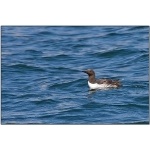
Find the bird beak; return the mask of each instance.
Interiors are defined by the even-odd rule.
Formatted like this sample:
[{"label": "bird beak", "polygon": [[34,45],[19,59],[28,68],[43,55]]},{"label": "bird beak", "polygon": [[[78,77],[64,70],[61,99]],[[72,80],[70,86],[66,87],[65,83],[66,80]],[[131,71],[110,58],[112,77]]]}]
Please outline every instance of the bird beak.
[{"label": "bird beak", "polygon": [[87,73],[87,71],[85,70],[81,72]]}]

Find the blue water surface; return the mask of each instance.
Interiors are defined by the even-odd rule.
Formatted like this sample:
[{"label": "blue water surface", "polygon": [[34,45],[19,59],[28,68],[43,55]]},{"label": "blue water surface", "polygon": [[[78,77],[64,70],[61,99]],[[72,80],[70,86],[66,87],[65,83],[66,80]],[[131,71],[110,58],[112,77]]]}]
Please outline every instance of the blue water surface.
[{"label": "blue water surface", "polygon": [[[71,26],[58,26],[54,27],[50,26],[2,26],[1,28],[2,40],[1,53],[2,94],[1,123],[4,124],[149,124],[149,95],[148,91],[149,87],[148,72],[149,50],[149,26]],[[115,89],[100,90],[94,91],[90,91],[87,82],[88,76],[84,73],[82,71],[89,68],[94,69],[97,78],[107,78],[118,79],[122,82],[122,87]]]}]

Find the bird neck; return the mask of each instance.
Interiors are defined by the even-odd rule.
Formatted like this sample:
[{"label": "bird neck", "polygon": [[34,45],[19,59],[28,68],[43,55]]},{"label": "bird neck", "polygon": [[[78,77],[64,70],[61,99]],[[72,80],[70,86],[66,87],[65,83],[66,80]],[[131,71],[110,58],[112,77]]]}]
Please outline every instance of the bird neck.
[{"label": "bird neck", "polygon": [[89,75],[89,82],[91,83],[95,83],[96,79],[95,80],[95,75],[91,75],[90,77]]}]

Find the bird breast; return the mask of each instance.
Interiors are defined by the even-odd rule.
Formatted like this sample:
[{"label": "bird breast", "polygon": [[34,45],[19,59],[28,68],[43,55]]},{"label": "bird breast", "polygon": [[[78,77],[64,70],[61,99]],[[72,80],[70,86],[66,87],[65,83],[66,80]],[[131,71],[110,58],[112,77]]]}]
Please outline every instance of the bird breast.
[{"label": "bird breast", "polygon": [[88,84],[91,90],[94,89],[101,89],[113,87],[118,87],[115,85],[110,84],[102,83],[104,84],[99,84],[95,83],[93,84],[88,81]]}]

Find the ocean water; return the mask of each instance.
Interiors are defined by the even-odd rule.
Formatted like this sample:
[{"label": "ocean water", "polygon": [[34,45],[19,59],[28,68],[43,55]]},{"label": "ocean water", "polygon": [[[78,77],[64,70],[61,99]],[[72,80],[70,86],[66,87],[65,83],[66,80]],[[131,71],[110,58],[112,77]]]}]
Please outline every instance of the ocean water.
[{"label": "ocean water", "polygon": [[[148,73],[149,51],[149,26],[62,26],[1,26],[1,73],[2,77],[1,90],[1,123],[4,124],[99,124],[149,124],[149,84]],[[122,84],[121,88],[104,90],[90,91],[87,82],[88,76],[84,73],[82,71],[89,68],[93,69],[96,73],[96,78],[104,78],[119,79]]]}]

